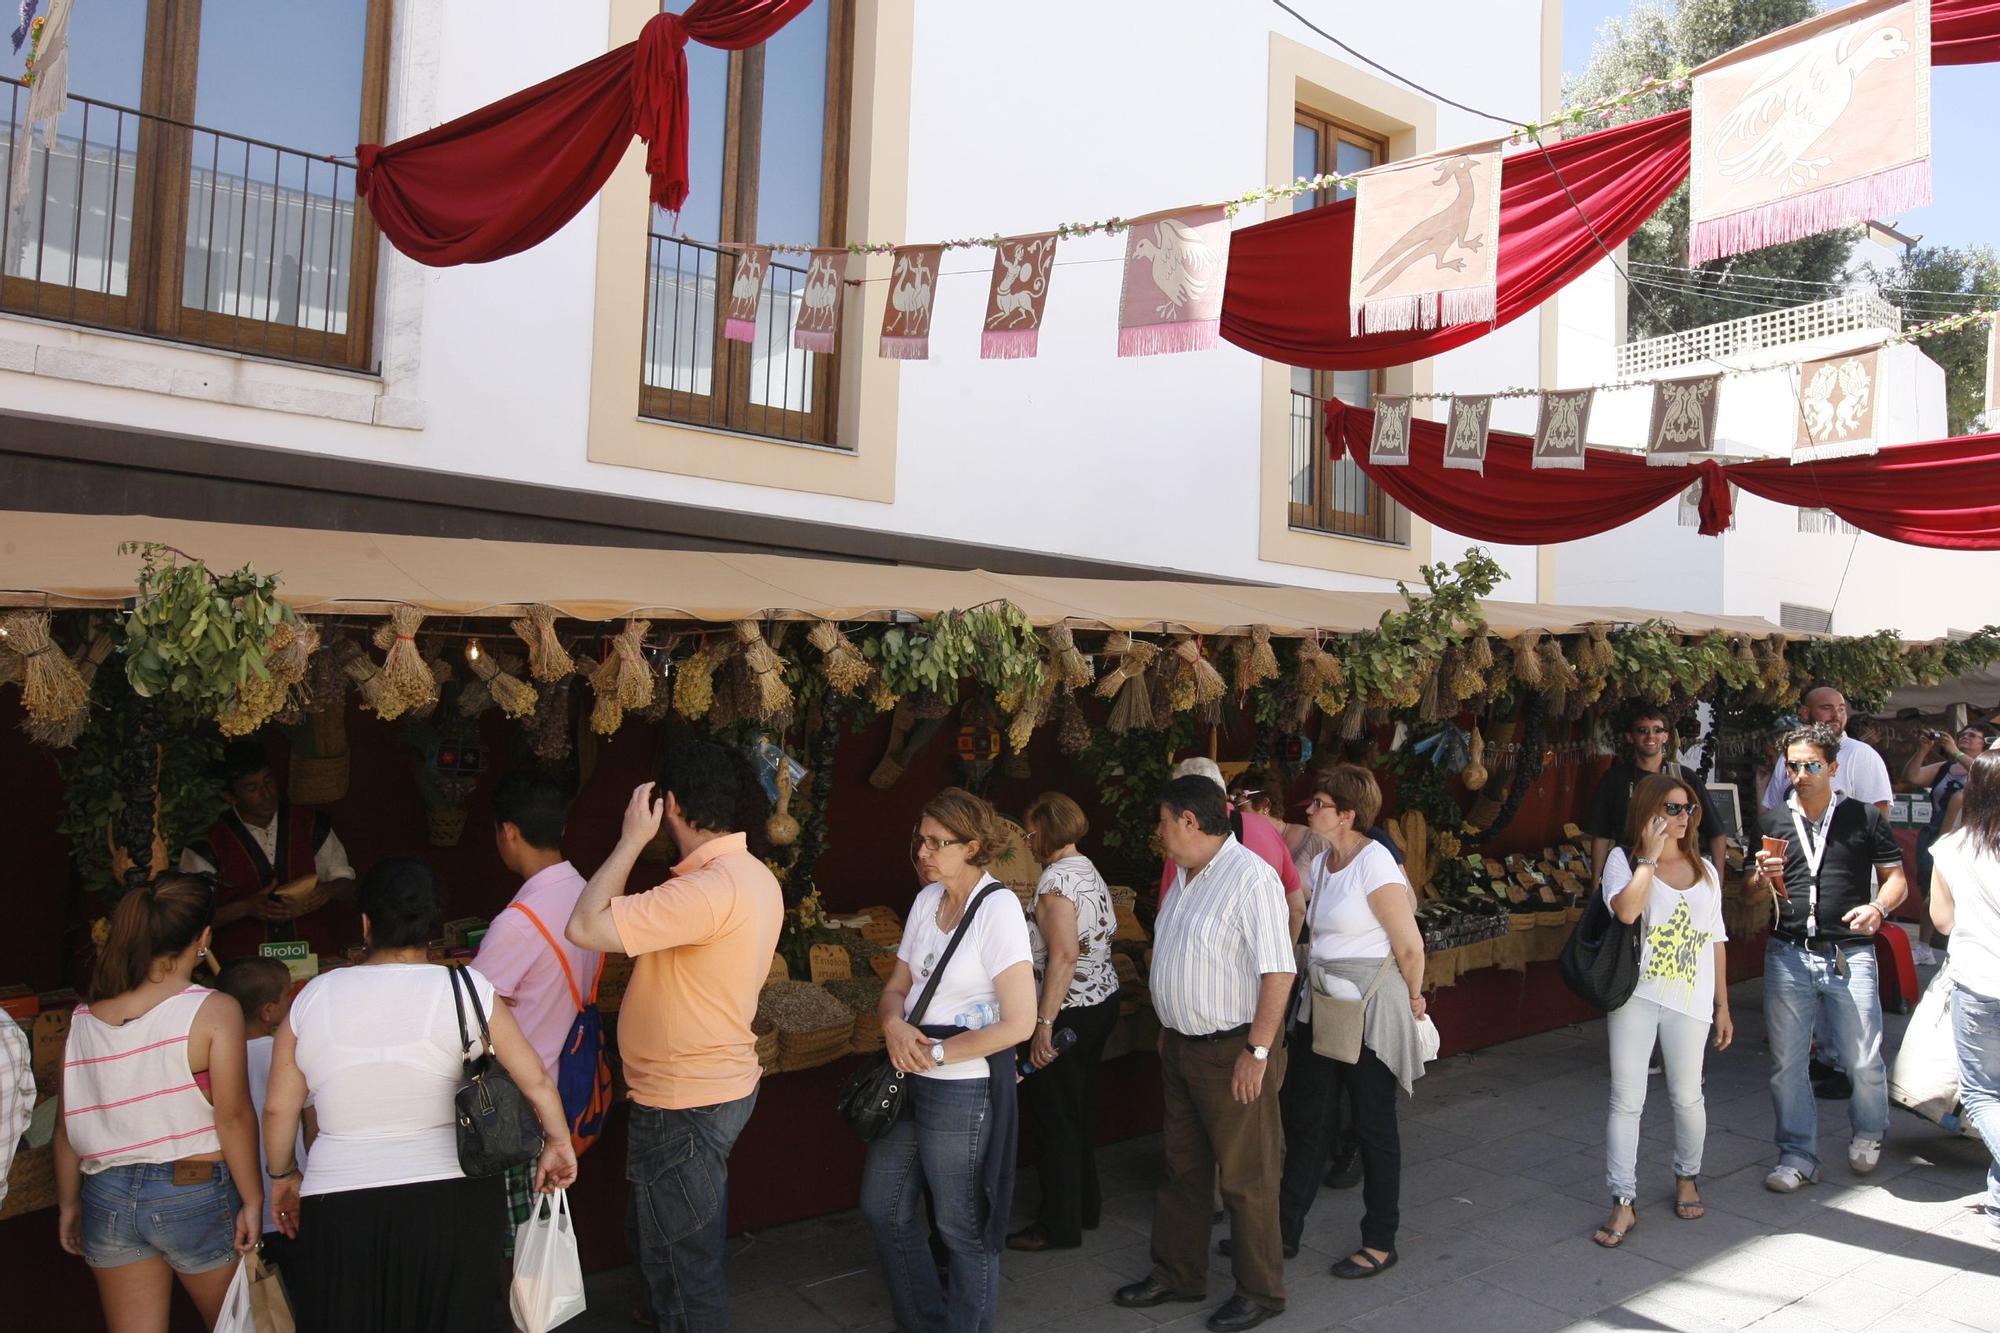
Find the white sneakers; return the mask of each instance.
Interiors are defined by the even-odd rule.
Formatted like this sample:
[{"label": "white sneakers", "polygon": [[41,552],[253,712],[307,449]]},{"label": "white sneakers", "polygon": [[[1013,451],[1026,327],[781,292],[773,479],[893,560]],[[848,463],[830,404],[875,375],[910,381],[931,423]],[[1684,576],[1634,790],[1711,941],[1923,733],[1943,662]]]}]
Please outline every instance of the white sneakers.
[{"label": "white sneakers", "polygon": [[1781,1164],[1770,1172],[1765,1179],[1766,1189],[1778,1193],[1792,1193],[1813,1181],[1796,1167]]},{"label": "white sneakers", "polygon": [[1879,1139],[1870,1139],[1857,1136],[1850,1143],[1848,1158],[1851,1170],[1857,1175],[1867,1175],[1873,1172],[1879,1164],[1881,1153],[1881,1143]]}]

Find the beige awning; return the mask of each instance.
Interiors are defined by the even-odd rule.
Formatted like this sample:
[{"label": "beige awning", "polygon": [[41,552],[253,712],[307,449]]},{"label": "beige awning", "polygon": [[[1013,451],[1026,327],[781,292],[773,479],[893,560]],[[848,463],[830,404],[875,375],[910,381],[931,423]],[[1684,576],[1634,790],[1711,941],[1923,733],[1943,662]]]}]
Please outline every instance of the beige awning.
[{"label": "beige awning", "polygon": [[[742,619],[886,620],[900,613],[921,617],[1006,599],[1037,623],[1148,632],[1240,633],[1259,623],[1281,636],[1366,631],[1404,603],[1399,595],[1266,586],[1037,577],[768,555],[501,542],[225,524],[148,517],[0,512],[0,605],[63,608],[111,607],[132,595],[137,557],[117,553],[121,542],[153,542],[171,546],[222,572],[246,565],[281,576],[281,595],[298,611],[317,615],[376,614],[406,602],[437,616],[512,617],[541,602],[575,619],[597,621],[629,617],[717,622]],[[1567,633],[1594,624],[1664,620],[1683,632],[1774,633],[1779,628],[1759,618],[1489,601],[1485,609],[1493,631],[1507,638],[1531,628]]]}]

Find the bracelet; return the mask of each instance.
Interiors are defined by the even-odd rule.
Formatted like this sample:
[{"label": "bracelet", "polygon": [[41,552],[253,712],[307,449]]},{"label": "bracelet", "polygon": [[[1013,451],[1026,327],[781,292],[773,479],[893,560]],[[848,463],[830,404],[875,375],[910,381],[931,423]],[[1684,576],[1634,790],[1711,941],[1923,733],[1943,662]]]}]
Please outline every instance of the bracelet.
[{"label": "bracelet", "polygon": [[274,1181],[292,1177],[301,1177],[302,1173],[295,1163],[294,1166],[284,1171],[272,1171],[267,1168],[266,1173],[267,1177]]},{"label": "bracelet", "polygon": [[1036,1022],[1038,1026],[1049,1027],[1053,1027],[1054,1018],[1044,1018],[1038,1016]]}]

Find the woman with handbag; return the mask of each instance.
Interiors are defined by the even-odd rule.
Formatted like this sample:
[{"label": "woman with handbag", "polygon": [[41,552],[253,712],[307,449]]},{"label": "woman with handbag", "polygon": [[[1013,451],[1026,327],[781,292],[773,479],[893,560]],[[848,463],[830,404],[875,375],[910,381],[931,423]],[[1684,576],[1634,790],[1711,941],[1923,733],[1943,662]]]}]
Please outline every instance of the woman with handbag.
[{"label": "woman with handbag", "polygon": [[1987,1218],[1990,1237],[2000,1243],[2000,750],[1989,750],[1969,760],[1961,826],[1935,843],[1930,915],[1939,933],[1950,936],[1951,1010],[1960,1074],[1960,1099],[1965,1116],[1984,1141],[1991,1157],[1987,1177]]},{"label": "woman with handbag", "polygon": [[1714,865],[1700,856],[1700,803],[1680,778],[1664,773],[1645,776],[1633,790],[1622,844],[1609,852],[1602,872],[1601,893],[1618,921],[1642,927],[1639,979],[1629,998],[1607,1014],[1612,1086],[1606,1138],[1607,1182],[1614,1198],[1610,1218],[1592,1237],[1600,1247],[1617,1248],[1635,1225],[1636,1167],[1649,1058],[1658,1041],[1675,1122],[1676,1217],[1692,1221],[1705,1215],[1697,1185],[1706,1127],[1702,1080],[1703,1049],[1712,1037],[1716,1050],[1726,1049],[1734,1038],[1728,998],[1721,879]]},{"label": "woman with handbag", "polygon": [[1286,1255],[1296,1254],[1305,1220],[1325,1176],[1341,1098],[1351,1096],[1363,1175],[1362,1247],[1332,1266],[1334,1276],[1351,1279],[1371,1278],[1397,1263],[1400,1169],[1396,1090],[1409,1093],[1424,1064],[1417,1025],[1427,1010],[1422,991],[1424,950],[1415,918],[1415,896],[1400,865],[1367,832],[1381,809],[1381,792],[1371,773],[1355,764],[1341,764],[1315,774],[1306,810],[1310,829],[1329,844],[1308,875],[1309,972],[1291,1032],[1290,1065],[1280,1096],[1287,1149],[1280,1193],[1280,1232]]},{"label": "woman with handbag", "polygon": [[[276,1035],[264,1116],[275,1221],[296,1244],[285,1277],[300,1333],[337,1330],[341,1333],[481,1333],[492,1325],[501,1264],[504,1175],[467,1176],[456,1099],[465,1080],[466,1056],[486,1046],[479,1022],[467,1027],[462,1009],[477,1009],[499,1064],[533,1109],[544,1138],[534,1170],[538,1190],[569,1186],[577,1172],[560,1098],[539,1057],[483,975],[428,963],[426,943],[440,932],[440,896],[429,867],[414,859],[391,859],[372,869],[357,894],[367,955],[359,966],[326,972],[303,988]],[[319,1129],[303,1178],[287,1150],[309,1094]],[[489,1101],[511,1107],[514,1089],[489,1087]]]},{"label": "woman with handbag", "polygon": [[[987,801],[951,787],[928,802],[913,837],[912,856],[927,883],[914,902],[879,1009],[888,1060],[903,1075],[903,1116],[869,1145],[860,1206],[875,1238],[898,1327],[906,1333],[990,1333],[997,1317],[999,1262],[1011,1205],[1016,1137],[1014,1048],[1033,1033],[1036,1004],[1029,934],[1017,899],[983,869],[1000,850],[998,818]],[[948,1296],[929,1250],[922,1200],[928,1194],[948,1257]]]}]

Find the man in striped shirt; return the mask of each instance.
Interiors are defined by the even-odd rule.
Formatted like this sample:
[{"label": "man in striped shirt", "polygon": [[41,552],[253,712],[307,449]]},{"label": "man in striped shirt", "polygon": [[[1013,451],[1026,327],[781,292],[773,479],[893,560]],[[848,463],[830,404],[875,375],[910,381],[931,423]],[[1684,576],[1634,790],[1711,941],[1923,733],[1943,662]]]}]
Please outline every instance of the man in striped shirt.
[{"label": "man in striped shirt", "polygon": [[1211,1224],[1210,1189],[1218,1174],[1231,1221],[1235,1293],[1207,1322],[1218,1333],[1253,1328],[1284,1309],[1283,1260],[1278,1225],[1278,1188],[1284,1148],[1277,1093],[1284,1076],[1285,1053],[1277,1045],[1295,968],[1282,887],[1271,867],[1232,836],[1224,793],[1208,778],[1190,775],[1170,782],[1160,793],[1158,836],[1178,870],[1157,918],[1149,988],[1163,1028],[1159,1049],[1165,1105],[1163,1131],[1167,1178],[1158,1191],[1152,1239],[1153,1270],[1146,1279],[1118,1290],[1115,1303],[1130,1308],[1204,1299]]}]

